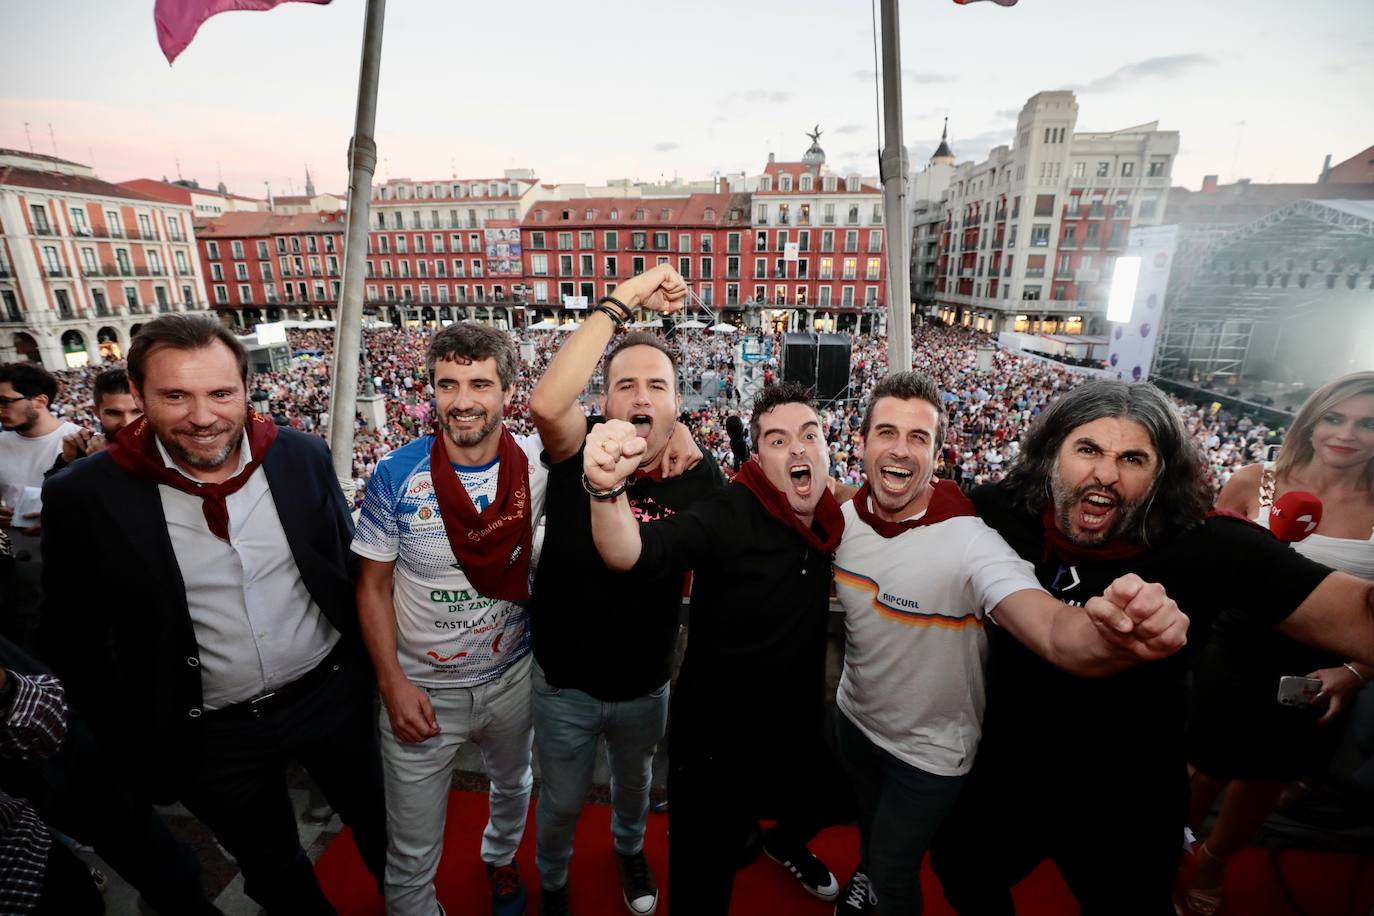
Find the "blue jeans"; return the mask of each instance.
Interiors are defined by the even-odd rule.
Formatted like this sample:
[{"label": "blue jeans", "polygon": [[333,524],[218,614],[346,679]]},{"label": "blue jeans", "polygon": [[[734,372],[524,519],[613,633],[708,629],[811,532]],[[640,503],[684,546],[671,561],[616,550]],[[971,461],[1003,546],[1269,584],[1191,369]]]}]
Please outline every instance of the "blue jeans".
[{"label": "blue jeans", "polygon": [[612,834],[615,851],[626,855],[641,852],[648,809],[654,752],[666,729],[669,697],[668,683],[646,696],[622,702],[604,702],[579,690],[550,686],[536,663],[532,677],[533,714],[537,756],[542,777],[536,812],[537,833],[536,860],[544,889],[559,889],[567,883],[575,826],[591,785],[599,735],[606,739],[611,774]]},{"label": "blue jeans", "polygon": [[861,866],[871,879],[882,916],[914,916],[922,911],[920,876],[922,858],[934,834],[956,800],[966,776],[938,776],[908,764],[873,743],[838,707],[834,712],[836,752],[851,779],[859,808]]}]

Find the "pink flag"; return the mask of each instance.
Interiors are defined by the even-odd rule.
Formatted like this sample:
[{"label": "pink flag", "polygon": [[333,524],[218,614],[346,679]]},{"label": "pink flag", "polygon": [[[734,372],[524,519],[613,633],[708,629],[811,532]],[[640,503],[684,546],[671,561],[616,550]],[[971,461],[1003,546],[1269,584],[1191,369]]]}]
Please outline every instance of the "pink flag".
[{"label": "pink flag", "polygon": [[[290,0],[155,0],[155,21],[159,44],[170,64],[192,41],[202,23],[211,16],[225,11],[240,10],[266,11]],[[301,2],[327,4],[331,0],[295,0]]]}]

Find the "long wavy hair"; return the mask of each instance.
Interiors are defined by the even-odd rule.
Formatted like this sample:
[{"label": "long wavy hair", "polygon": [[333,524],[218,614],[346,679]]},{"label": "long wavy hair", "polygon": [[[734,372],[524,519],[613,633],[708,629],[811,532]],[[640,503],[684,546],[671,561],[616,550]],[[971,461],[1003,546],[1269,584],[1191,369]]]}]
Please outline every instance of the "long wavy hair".
[{"label": "long wavy hair", "polygon": [[1159,456],[1159,466],[1143,512],[1138,513],[1126,537],[1144,544],[1155,544],[1173,537],[1200,523],[1213,501],[1204,458],[1196,441],[1189,435],[1177,411],[1162,392],[1151,384],[1104,380],[1087,382],[1058,397],[1037,419],[1023,437],[1019,456],[1004,480],[1018,503],[1036,514],[1053,505],[1051,482],[1063,442],[1079,427],[1102,418],[1129,419],[1144,426]]},{"label": "long wavy hair", "polygon": [[[1318,389],[1303,403],[1285,437],[1275,468],[1277,476],[1282,479],[1310,463],[1315,456],[1310,437],[1316,424],[1339,404],[1350,398],[1361,395],[1374,395],[1374,371],[1360,371],[1337,378]],[[1366,492],[1374,493],[1374,457],[1366,464],[1362,477],[1362,485]]]}]

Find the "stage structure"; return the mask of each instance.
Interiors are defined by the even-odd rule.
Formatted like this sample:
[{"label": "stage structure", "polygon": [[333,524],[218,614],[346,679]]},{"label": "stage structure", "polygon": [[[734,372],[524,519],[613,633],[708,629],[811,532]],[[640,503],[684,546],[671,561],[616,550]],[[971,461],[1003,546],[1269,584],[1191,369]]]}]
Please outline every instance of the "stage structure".
[{"label": "stage structure", "polygon": [[1303,200],[1288,204],[1243,227],[1220,233],[1210,226],[1180,226],[1160,344],[1153,363],[1155,376],[1217,388],[1239,384],[1242,377],[1305,388],[1318,385],[1345,372],[1374,368],[1374,202],[1361,200]]}]

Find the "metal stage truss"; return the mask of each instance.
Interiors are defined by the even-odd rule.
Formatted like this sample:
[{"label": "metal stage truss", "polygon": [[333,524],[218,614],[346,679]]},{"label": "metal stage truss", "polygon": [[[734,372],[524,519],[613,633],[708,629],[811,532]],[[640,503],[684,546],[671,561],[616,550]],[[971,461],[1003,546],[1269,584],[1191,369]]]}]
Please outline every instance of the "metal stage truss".
[{"label": "metal stage truss", "polygon": [[1250,371],[1266,347],[1277,351],[1283,328],[1295,319],[1311,323],[1315,317],[1334,308],[1354,308],[1374,314],[1374,200],[1298,200],[1241,227],[1181,225],[1154,374],[1173,379],[1236,377]]}]

